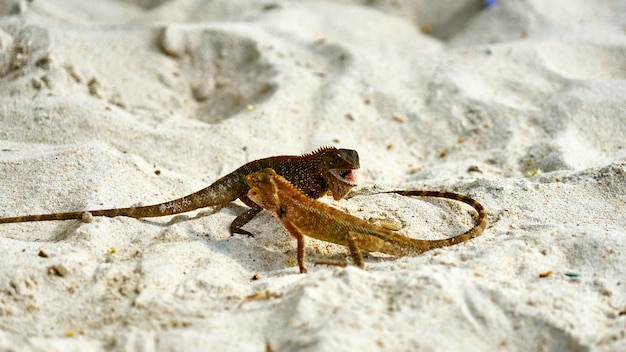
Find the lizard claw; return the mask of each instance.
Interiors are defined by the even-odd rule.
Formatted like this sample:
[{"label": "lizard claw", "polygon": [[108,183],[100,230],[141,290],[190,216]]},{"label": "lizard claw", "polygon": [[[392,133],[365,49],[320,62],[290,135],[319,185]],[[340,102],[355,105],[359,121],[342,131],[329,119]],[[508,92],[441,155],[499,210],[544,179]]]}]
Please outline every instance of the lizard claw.
[{"label": "lizard claw", "polygon": [[254,238],[254,234],[251,233],[247,231],[240,228],[231,228],[231,236],[235,236],[233,235],[238,234],[246,235],[250,237]]}]

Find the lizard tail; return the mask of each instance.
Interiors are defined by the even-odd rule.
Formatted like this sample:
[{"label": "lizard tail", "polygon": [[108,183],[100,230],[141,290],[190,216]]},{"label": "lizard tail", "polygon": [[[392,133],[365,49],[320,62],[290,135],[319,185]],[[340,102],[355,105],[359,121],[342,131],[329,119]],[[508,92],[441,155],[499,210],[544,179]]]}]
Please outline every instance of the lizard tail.
[{"label": "lizard tail", "polygon": [[51,214],[31,215],[12,217],[8,217],[0,218],[0,224],[7,223],[33,222],[38,221],[68,220],[73,219],[82,219],[86,212],[77,212],[57,213]]},{"label": "lizard tail", "polygon": [[443,198],[460,201],[473,207],[477,214],[476,222],[475,226],[465,232],[450,238],[438,240],[416,240],[418,242],[419,253],[428,250],[450,246],[472,239],[482,234],[487,225],[487,212],[481,203],[468,196],[452,192],[438,191],[414,190],[397,190],[395,191],[381,192],[384,193],[393,193],[405,196],[417,196]]},{"label": "lizard tail", "polygon": [[94,216],[101,216],[108,217],[125,216],[135,218],[142,218],[166,216],[191,211],[203,207],[211,206],[228,202],[236,199],[236,196],[232,196],[232,192],[220,192],[219,187],[223,187],[228,188],[228,185],[216,184],[181,198],[159,204],[121,208],[67,212],[0,218],[0,224],[5,223],[13,223],[43,221],[70,220],[75,219],[82,220],[87,212]]}]

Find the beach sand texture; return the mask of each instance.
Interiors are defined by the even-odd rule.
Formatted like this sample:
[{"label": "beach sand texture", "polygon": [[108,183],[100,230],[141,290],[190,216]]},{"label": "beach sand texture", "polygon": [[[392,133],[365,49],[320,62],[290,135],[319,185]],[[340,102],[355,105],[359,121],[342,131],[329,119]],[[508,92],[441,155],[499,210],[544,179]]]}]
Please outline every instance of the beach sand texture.
[{"label": "beach sand texture", "polygon": [[452,202],[387,195],[366,195],[378,190],[414,188],[451,191],[470,195],[484,204],[490,217],[485,234],[466,243],[400,259],[372,253],[365,256],[365,269],[312,266],[316,259],[350,259],[346,248],[308,239],[306,275],[297,274],[295,239],[265,211],[244,227],[256,237],[230,236],[227,226],[245,207],[239,202],[160,219],[94,218],[91,222],[67,221],[0,225],[0,349],[10,351],[262,351],[269,347],[276,351],[624,351],[626,340],[626,1],[504,0],[485,10],[479,1],[257,1],[145,0],[111,1],[53,0],[6,0],[0,6],[0,217],[153,204],[193,193],[248,161],[273,155],[306,153],[324,145],[355,149],[360,155],[359,186],[344,201],[321,200],[359,217],[389,219],[403,224],[402,233],[415,238],[442,238],[464,231],[472,225],[469,209]]}]

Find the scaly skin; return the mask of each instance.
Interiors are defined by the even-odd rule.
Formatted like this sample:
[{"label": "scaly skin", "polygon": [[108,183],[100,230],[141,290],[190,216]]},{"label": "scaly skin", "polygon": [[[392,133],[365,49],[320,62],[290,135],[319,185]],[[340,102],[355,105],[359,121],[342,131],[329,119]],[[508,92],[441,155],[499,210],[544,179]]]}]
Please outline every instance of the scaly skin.
[{"label": "scaly skin", "polygon": [[153,205],[109,209],[54,213],[0,218],[0,223],[10,223],[59,220],[82,219],[87,211],[93,216],[102,216],[109,217],[124,216],[136,218],[158,217],[186,212],[204,207],[219,205],[233,201],[238,198],[251,208],[233,220],[230,227],[231,234],[235,233],[253,235],[241,228],[263,209],[247,197],[249,188],[245,181],[245,177],[249,174],[270,167],[283,176],[310,197],[318,198],[330,191],[336,200],[343,198],[355,184],[356,179],[352,170],[359,168],[359,157],[356,151],[348,149],[339,149],[332,147],[323,147],[313,152],[299,156],[278,156],[255,160],[244,165],[205,188],[199,191],[175,200]]},{"label": "scaly skin", "polygon": [[[307,272],[304,263],[305,252],[304,247],[304,236],[349,247],[353,263],[362,269],[364,265],[361,250],[384,253],[397,256],[414,255],[436,248],[446,247],[466,241],[480,235],[487,225],[486,212],[480,203],[469,197],[457,193],[416,190],[399,190],[380,193],[394,193],[407,196],[422,196],[446,198],[463,202],[473,207],[478,214],[476,225],[468,231],[450,238],[438,240],[422,240],[409,238],[329,206],[306,196],[273,170],[267,169],[247,175],[246,180],[250,188],[247,196],[261,207],[269,211],[280,220],[293,237],[297,239],[297,256],[300,273]],[[319,261],[315,263],[346,266],[343,262]]]}]

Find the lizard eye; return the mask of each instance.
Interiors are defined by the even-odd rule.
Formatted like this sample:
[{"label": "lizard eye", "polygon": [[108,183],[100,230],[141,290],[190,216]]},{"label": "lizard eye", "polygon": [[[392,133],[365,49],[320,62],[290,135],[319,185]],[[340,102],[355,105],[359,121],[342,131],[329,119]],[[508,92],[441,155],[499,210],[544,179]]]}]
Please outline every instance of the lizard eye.
[{"label": "lizard eye", "polygon": [[342,160],[342,158],[340,154],[337,153],[333,155],[332,159],[332,163],[336,165],[337,164],[341,162]]}]

